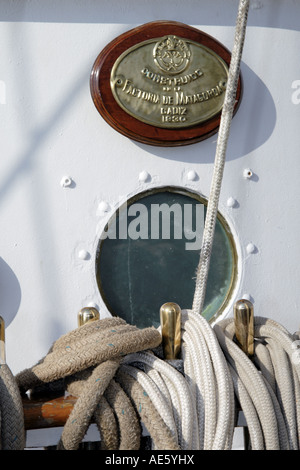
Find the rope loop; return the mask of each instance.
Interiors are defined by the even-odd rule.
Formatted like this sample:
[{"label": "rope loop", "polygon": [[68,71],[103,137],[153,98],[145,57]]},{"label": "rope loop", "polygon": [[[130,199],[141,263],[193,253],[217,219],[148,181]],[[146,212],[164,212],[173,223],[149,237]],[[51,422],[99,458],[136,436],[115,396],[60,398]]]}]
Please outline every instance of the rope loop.
[{"label": "rope loop", "polygon": [[239,400],[248,425],[252,448],[256,450],[300,450],[300,444],[300,361],[295,361],[293,354],[294,337],[281,325],[273,320],[262,317],[255,317],[255,331],[254,356],[250,359],[238,346],[235,342],[234,331],[234,319],[227,319],[219,322],[213,327],[230,367],[236,394]]},{"label": "rope loop", "polygon": [[[83,439],[92,420],[96,422],[101,435],[102,448],[110,450],[138,450],[141,444],[141,417],[147,423],[155,446],[159,448],[180,449],[177,440],[153,404],[148,394],[126,367],[120,367],[128,355],[157,348],[161,342],[161,335],[154,327],[141,329],[126,323],[122,318],[113,317],[88,323],[59,338],[53,345],[46,356],[34,366],[19,373],[16,378],[19,387],[23,392],[63,380],[66,391],[79,397],[63,429],[62,435],[57,447],[60,450],[76,450]],[[106,421],[112,418],[112,427]]]}]

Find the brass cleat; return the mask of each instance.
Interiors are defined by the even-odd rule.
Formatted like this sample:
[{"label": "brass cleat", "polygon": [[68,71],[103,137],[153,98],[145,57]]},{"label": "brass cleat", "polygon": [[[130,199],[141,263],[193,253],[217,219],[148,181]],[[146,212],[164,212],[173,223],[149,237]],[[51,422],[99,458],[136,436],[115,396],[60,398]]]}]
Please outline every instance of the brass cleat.
[{"label": "brass cleat", "polygon": [[178,359],[180,354],[181,346],[181,309],[176,303],[170,302],[162,305],[160,309],[160,318],[162,339],[162,343],[164,354],[164,359],[169,360]]},{"label": "brass cleat", "polygon": [[77,319],[78,321],[78,327],[82,326],[93,321],[99,320],[100,316],[99,312],[96,308],[92,307],[84,307],[79,311]]},{"label": "brass cleat", "polygon": [[236,301],[234,308],[235,335],[240,348],[250,357],[254,355],[254,312],[253,305],[250,301],[243,299]]}]

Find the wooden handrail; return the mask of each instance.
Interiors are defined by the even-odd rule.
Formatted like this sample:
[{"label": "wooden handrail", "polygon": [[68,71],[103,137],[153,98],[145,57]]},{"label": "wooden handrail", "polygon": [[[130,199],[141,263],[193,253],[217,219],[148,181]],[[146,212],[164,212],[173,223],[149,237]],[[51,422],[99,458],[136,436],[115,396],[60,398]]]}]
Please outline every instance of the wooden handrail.
[{"label": "wooden handrail", "polygon": [[25,429],[28,430],[64,426],[76,402],[77,398],[72,396],[60,396],[48,399],[45,397],[31,399],[27,398],[22,399],[23,403],[24,419]]},{"label": "wooden handrail", "polygon": [[[66,396],[62,395],[63,396],[49,397],[42,397],[30,399],[26,397],[22,399],[23,403],[24,421],[25,429],[28,430],[40,429],[56,427],[63,427],[67,420],[75,405],[77,398],[70,395]],[[245,427],[245,424],[241,424],[239,418],[240,410],[237,403],[235,422],[235,427]]]}]

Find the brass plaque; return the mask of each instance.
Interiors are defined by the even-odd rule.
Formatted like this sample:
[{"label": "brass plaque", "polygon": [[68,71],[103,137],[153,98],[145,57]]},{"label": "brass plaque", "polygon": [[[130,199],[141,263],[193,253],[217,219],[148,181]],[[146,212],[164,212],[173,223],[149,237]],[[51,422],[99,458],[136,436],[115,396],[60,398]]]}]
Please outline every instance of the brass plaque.
[{"label": "brass plaque", "polygon": [[140,121],[157,127],[171,129],[192,127],[205,122],[216,116],[222,109],[228,76],[228,68],[224,60],[208,47],[188,39],[173,35],[150,39],[133,46],[121,54],[115,62],[111,71],[110,84],[113,95],[119,106],[129,114]]},{"label": "brass plaque", "polygon": [[[215,38],[197,29],[179,22],[162,20],[143,24],[121,34],[104,47],[95,60],[90,75],[90,88],[93,101],[98,112],[113,129],[129,138],[145,144],[163,146],[178,146],[194,144],[210,137],[218,131],[228,78],[228,70],[231,58],[230,52]],[[238,110],[243,91],[242,80],[239,76],[234,113]]]}]

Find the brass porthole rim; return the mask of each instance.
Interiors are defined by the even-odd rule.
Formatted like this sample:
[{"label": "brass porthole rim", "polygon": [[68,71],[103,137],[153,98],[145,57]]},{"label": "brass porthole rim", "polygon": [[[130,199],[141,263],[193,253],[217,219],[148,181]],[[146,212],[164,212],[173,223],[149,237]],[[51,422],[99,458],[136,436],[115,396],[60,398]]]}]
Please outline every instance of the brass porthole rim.
[{"label": "brass porthole rim", "polygon": [[[221,305],[208,321],[210,323],[215,322],[218,317],[222,315],[232,299],[237,284],[238,274],[238,254],[235,239],[231,229],[226,219],[218,209],[217,217],[228,238],[232,256],[232,262],[233,266],[230,283],[227,293]],[[122,208],[125,205],[129,206],[143,198],[153,194],[167,192],[181,194],[195,199],[207,207],[208,203],[208,198],[189,188],[168,185],[164,186],[155,187],[139,192],[128,198],[125,202],[120,204],[104,226],[107,227]],[[101,251],[102,244],[106,240],[100,238],[97,245],[95,260],[95,270],[97,285],[102,299],[106,307],[112,316],[118,316],[118,313],[113,311],[109,303],[103,290],[102,285],[97,274],[101,269],[100,262],[98,266],[98,261]],[[184,309],[186,307],[182,306],[180,307]]]}]

